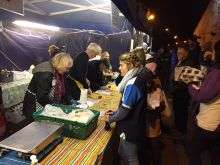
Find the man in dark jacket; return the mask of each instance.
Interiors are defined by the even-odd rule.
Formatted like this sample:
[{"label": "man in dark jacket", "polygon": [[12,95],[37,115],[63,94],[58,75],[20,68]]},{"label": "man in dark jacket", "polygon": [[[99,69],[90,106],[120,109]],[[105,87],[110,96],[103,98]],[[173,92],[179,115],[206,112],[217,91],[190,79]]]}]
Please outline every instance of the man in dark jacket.
[{"label": "man in dark jacket", "polygon": [[[188,111],[189,101],[190,97],[188,91],[188,85],[180,81],[175,81],[174,76],[174,71],[171,77],[171,91],[173,98],[173,108],[175,116],[175,124],[178,131],[181,131],[179,132],[185,134],[187,133],[187,129]],[[180,45],[182,46],[178,47],[177,54],[179,62],[178,63],[176,67],[187,66],[194,67],[194,63],[192,61],[189,57],[189,49],[187,45]]]},{"label": "man in dark jacket", "polygon": [[103,60],[91,60],[93,61],[89,61],[88,68],[88,70],[87,77],[90,82],[90,87],[92,91],[93,92],[97,90],[101,89],[102,86],[104,86],[104,80],[103,71],[104,65]]},{"label": "man in dark jacket", "polygon": [[75,100],[79,100],[81,91],[81,89],[86,88],[84,89],[89,89],[89,84],[86,77],[87,76],[88,66],[89,59],[96,57],[96,55],[101,54],[102,49],[101,48],[98,44],[94,43],[90,43],[88,46],[86,51],[81,53],[75,57],[74,61],[74,65],[70,70],[69,74],[67,77],[66,82],[67,90],[69,93],[69,97]]}]

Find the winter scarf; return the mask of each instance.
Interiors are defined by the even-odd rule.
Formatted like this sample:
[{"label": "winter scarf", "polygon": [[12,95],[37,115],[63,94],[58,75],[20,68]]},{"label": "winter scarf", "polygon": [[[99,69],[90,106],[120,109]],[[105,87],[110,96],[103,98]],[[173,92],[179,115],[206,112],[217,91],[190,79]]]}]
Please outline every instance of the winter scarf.
[{"label": "winter scarf", "polygon": [[56,83],[54,87],[54,94],[55,100],[58,102],[56,103],[60,103],[62,96],[64,96],[65,92],[65,88],[64,79],[63,75],[61,75],[56,71],[55,70],[54,77],[56,81]]},{"label": "winter scarf", "polygon": [[119,92],[123,94],[125,87],[128,81],[133,78],[137,76],[143,69],[143,67],[136,67],[132,69],[127,72],[119,84],[118,83],[117,89]]}]

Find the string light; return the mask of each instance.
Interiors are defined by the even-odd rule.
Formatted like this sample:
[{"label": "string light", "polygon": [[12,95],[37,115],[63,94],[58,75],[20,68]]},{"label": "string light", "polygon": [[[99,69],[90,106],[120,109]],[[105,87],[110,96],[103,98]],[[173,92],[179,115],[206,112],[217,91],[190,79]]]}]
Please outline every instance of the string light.
[{"label": "string light", "polygon": [[25,27],[29,28],[42,29],[54,31],[58,31],[61,29],[58,27],[54,26],[50,26],[42,24],[32,22],[19,20],[17,20],[13,22],[14,24]]}]

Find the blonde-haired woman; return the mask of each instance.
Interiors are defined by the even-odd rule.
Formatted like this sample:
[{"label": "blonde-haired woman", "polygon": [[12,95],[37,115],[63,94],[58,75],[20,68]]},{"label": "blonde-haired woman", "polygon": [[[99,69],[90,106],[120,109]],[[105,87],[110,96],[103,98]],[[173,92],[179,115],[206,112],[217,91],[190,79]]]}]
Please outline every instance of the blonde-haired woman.
[{"label": "blonde-haired woman", "polygon": [[131,52],[123,54],[119,57],[120,64],[119,68],[121,75],[123,78],[119,84],[118,85],[117,89],[122,95],[125,88],[126,84],[130,79],[135,77],[136,76],[141,72],[143,68],[142,63],[139,57],[135,54]]},{"label": "blonde-haired woman", "polygon": [[152,82],[153,74],[147,68],[143,68],[140,60],[137,55],[131,53],[127,53],[120,56],[119,61],[120,59],[120,65],[119,69],[123,78],[118,87],[118,89],[123,95],[119,108],[117,112],[112,114],[108,112],[106,114],[106,122],[112,123],[113,122],[117,122],[117,133],[120,137],[120,141],[119,146],[118,153],[122,158],[125,161],[129,164],[136,165],[140,164],[138,157],[138,151],[140,146],[143,142],[145,135],[145,123],[146,95],[146,91],[149,87],[148,85]]},{"label": "blonde-haired woman", "polygon": [[66,73],[73,64],[73,60],[69,54],[62,52],[63,53],[59,53],[52,58],[51,61],[45,62],[42,63],[36,66],[33,71],[33,77],[30,83],[26,92],[23,104],[23,112],[30,122],[31,121],[33,120],[32,115],[32,113],[36,111],[37,106],[36,102],[43,106],[47,104],[58,103],[60,103],[64,101],[65,90],[63,74]]}]

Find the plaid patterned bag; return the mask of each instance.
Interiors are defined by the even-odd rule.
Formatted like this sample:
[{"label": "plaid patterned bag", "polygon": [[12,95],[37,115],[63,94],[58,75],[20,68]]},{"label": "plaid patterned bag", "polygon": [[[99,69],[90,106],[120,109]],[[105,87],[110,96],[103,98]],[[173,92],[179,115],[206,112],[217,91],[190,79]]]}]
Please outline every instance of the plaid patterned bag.
[{"label": "plaid patterned bag", "polygon": [[207,73],[203,70],[200,70],[192,67],[186,66],[182,66],[184,67],[176,67],[175,69],[174,76],[174,80],[177,81],[181,81],[187,84],[191,83],[192,82],[198,82],[200,83],[206,74]]}]

